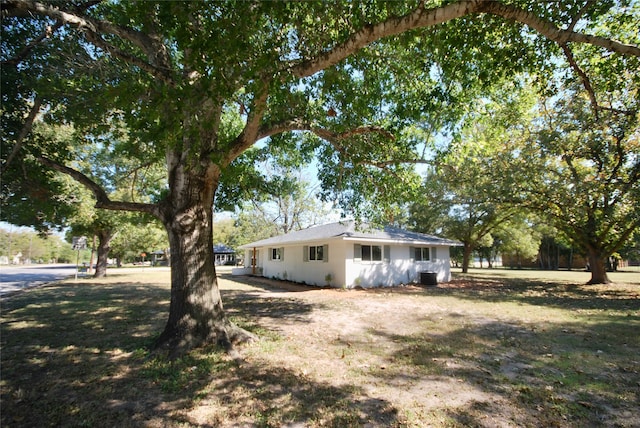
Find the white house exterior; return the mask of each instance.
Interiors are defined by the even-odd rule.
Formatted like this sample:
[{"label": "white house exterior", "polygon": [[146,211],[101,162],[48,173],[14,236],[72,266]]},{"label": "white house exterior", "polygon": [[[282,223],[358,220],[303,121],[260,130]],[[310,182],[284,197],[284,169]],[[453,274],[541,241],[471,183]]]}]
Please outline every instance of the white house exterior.
[{"label": "white house exterior", "polygon": [[389,286],[419,282],[421,272],[436,272],[438,282],[448,282],[451,276],[449,250],[451,246],[458,246],[458,242],[437,237],[388,227],[383,230],[373,229],[365,225],[358,226],[352,221],[345,221],[315,227],[247,244],[240,247],[245,250],[245,268],[234,269],[233,274],[253,274],[317,286],[348,287],[368,287]]},{"label": "white house exterior", "polygon": [[236,263],[235,251],[234,249],[223,244],[217,244],[213,246],[214,256],[214,262],[216,266],[223,265],[232,265]]}]

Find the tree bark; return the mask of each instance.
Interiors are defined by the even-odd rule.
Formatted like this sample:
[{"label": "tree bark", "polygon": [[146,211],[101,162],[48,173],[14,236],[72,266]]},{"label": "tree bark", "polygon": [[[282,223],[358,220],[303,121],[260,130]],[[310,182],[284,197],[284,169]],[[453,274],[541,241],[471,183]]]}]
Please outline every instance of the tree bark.
[{"label": "tree bark", "polygon": [[179,167],[181,176],[172,187],[172,195],[165,206],[163,221],[169,237],[171,260],[171,297],[168,322],[155,344],[156,348],[168,350],[171,357],[178,357],[191,349],[209,344],[218,344],[230,353],[235,345],[255,340],[255,335],[238,327],[227,319],[223,306],[216,276],[214,260],[212,227],[213,221],[213,196],[217,183],[217,175],[210,173],[216,168],[209,164],[207,173],[198,174]]},{"label": "tree bark", "polygon": [[473,247],[469,244],[465,242],[464,244],[463,251],[462,273],[468,273]]},{"label": "tree bark", "polygon": [[115,235],[111,231],[105,230],[97,230],[98,242],[97,255],[96,270],[94,274],[94,278],[99,278],[107,276],[107,262],[110,250],[110,243]]},{"label": "tree bark", "polygon": [[591,247],[587,247],[588,254],[588,258],[590,266],[591,275],[591,279],[586,284],[607,284],[611,282],[608,276],[606,271],[605,262],[606,256],[603,256],[601,252],[597,248]]}]

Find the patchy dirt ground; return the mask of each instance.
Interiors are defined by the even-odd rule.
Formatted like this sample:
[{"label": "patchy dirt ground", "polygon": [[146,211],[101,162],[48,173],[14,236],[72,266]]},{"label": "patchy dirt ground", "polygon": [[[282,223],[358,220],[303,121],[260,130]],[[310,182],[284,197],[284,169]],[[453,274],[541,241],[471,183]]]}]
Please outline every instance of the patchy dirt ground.
[{"label": "patchy dirt ground", "polygon": [[[589,328],[572,318],[566,309],[580,309],[579,299],[567,296],[564,289],[536,287],[514,292],[498,281],[456,281],[433,288],[410,286],[390,289],[354,290],[316,289],[278,281],[246,279],[249,283],[266,290],[251,293],[227,291],[225,298],[233,303],[231,311],[249,309],[256,325],[270,332],[262,340],[262,345],[245,350],[246,363],[263,367],[279,367],[296,381],[281,383],[293,394],[310,386],[305,396],[314,398],[313,389],[335,388],[338,399],[357,410],[348,426],[473,426],[496,427],[547,426],[582,426],[586,423],[604,426],[638,426],[638,392],[618,391],[627,398],[614,404],[608,401],[608,395],[597,396],[586,389],[587,379],[563,383],[562,379],[575,375],[595,372],[609,381],[625,377],[619,370],[607,370],[605,374],[597,367],[576,368],[581,362],[572,360],[589,351],[588,361],[604,351],[558,344],[555,335],[570,330],[583,338],[591,335]],[[207,409],[195,407],[188,415],[200,423],[207,420]],[[286,425],[288,415],[273,411],[272,426]],[[321,418],[308,425],[341,425]],[[636,386],[638,381],[637,361],[631,361]],[[239,414],[228,426],[243,425]],[[542,295],[548,306],[536,305],[536,298]],[[629,310],[639,309],[636,299]],[[278,388],[276,380],[269,388]],[[624,383],[633,389],[633,381]]]},{"label": "patchy dirt ground", "polygon": [[[414,412],[436,412],[441,409],[471,406],[479,403],[501,409],[500,413],[485,421],[488,426],[508,425],[515,411],[509,411],[507,403],[496,395],[446,373],[460,370],[475,371],[482,376],[481,369],[472,363],[461,361],[446,351],[433,353],[429,361],[418,361],[418,367],[410,367],[406,361],[416,357],[414,350],[419,348],[418,341],[429,341],[431,335],[446,333],[435,329],[431,332],[425,327],[451,315],[446,307],[439,303],[424,302],[411,293],[417,290],[408,289],[401,292],[343,292],[326,290],[314,291],[279,297],[297,299],[318,309],[310,311],[303,319],[277,315],[262,318],[262,325],[281,334],[285,341],[293,342],[295,352],[275,353],[268,355],[271,365],[281,361],[292,370],[297,370],[303,376],[329,382],[336,382],[341,387],[351,387],[358,385],[362,393],[360,400],[373,398],[398,408],[410,409]],[[487,323],[488,319],[475,319],[476,323]],[[438,366],[425,370],[431,363]],[[453,316],[465,316],[459,312]]]},{"label": "patchy dirt ground", "polygon": [[583,286],[576,282],[553,279],[513,279],[508,272],[469,278],[427,288],[415,286],[366,290],[317,289],[272,280],[221,276],[220,283],[226,310],[235,322],[260,336],[260,341],[241,349],[242,359],[234,359],[214,347],[198,350],[173,362],[147,348],[166,321],[169,302],[168,273],[150,271],[143,274],[115,274],[100,280],[69,281],[19,294],[2,302],[2,334],[1,423],[2,427],[61,426],[196,427],[640,427],[640,281],[602,286]]}]

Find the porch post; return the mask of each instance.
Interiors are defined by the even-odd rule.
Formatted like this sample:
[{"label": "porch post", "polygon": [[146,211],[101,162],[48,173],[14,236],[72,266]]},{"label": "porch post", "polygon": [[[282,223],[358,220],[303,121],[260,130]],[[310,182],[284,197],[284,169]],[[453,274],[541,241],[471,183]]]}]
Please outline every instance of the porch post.
[{"label": "porch post", "polygon": [[253,247],[252,265],[252,274],[255,275],[256,273],[256,247]]}]

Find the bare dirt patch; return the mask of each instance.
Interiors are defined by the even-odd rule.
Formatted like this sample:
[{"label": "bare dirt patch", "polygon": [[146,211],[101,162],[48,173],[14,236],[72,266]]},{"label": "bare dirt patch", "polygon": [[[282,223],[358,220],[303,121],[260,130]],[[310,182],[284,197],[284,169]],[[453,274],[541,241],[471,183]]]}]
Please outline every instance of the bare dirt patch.
[{"label": "bare dirt patch", "polygon": [[[277,336],[264,342],[261,347],[246,350],[247,360],[266,366],[280,366],[299,377],[352,390],[352,401],[377,400],[394,410],[394,423],[404,426],[440,425],[445,426],[533,426],[580,423],[584,415],[609,408],[607,417],[597,416],[599,424],[626,426],[629,422],[625,412],[634,408],[612,413],[606,397],[566,391],[562,379],[577,374],[575,366],[565,367],[565,362],[586,352],[590,358],[599,357],[592,344],[582,346],[558,344],[558,332],[570,331],[584,338],[593,338],[593,331],[581,324],[570,311],[582,308],[585,314],[598,313],[603,300],[597,296],[597,290],[584,290],[576,286],[511,283],[495,280],[473,280],[461,279],[433,288],[414,286],[360,290],[319,289],[274,280],[258,280],[267,290],[255,294],[255,298],[276,303],[266,312],[253,312],[255,324]],[[628,298],[630,312],[638,307],[637,292],[623,287],[616,298]],[[376,425],[376,419],[367,417],[366,410],[357,420]],[[594,402],[592,409],[584,409],[586,395]],[[631,403],[636,394],[630,392],[622,408]],[[638,322],[637,313],[628,312],[629,320]],[[575,381],[584,389],[587,379]]]}]

